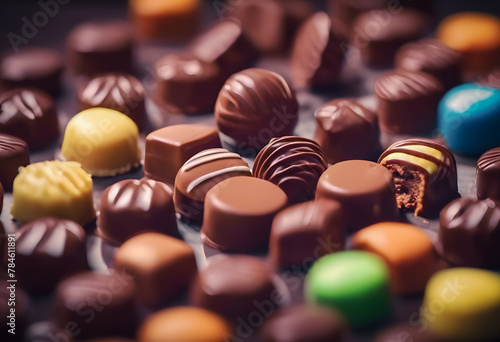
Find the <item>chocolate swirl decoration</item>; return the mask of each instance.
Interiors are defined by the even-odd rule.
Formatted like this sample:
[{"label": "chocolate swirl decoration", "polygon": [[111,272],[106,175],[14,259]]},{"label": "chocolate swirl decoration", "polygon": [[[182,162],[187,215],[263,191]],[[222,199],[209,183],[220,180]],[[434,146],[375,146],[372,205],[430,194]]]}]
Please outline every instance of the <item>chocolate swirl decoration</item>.
[{"label": "chocolate swirl decoration", "polygon": [[312,140],[306,138],[291,136],[272,139],[258,154],[253,167],[253,173],[254,177],[260,178],[271,182],[277,185],[287,194],[290,204],[303,202],[314,199],[317,183],[321,175],[327,168],[327,162],[323,152],[319,144]]},{"label": "chocolate swirl decoration", "polygon": [[300,29],[298,33],[295,41],[291,59],[291,76],[293,84],[295,88],[325,87],[332,86],[337,80],[341,69],[344,56],[340,46],[341,42],[333,33],[331,20],[325,12],[318,12],[306,21]]},{"label": "chocolate swirl decoration", "polygon": [[259,150],[268,143],[270,138],[291,135],[298,120],[298,103],[294,93],[283,77],[276,73],[264,69],[252,68],[236,73],[228,79],[220,91],[215,108],[215,117],[220,131],[232,140],[231,145],[237,144],[241,148],[251,148]]},{"label": "chocolate swirl decoration", "polygon": [[420,72],[413,72],[402,70],[398,70],[387,75],[379,79],[375,84],[375,92],[380,98],[392,101],[397,101],[409,98],[417,98],[420,96],[425,96],[438,93],[440,95],[443,91],[442,84],[432,76],[426,73]]},{"label": "chocolate swirl decoration", "polygon": [[487,151],[477,160],[477,195],[479,199],[490,198],[494,200],[500,201],[500,146]]},{"label": "chocolate swirl decoration", "polygon": [[[410,209],[414,209],[416,215],[422,212],[438,212],[442,207],[455,198],[459,197],[458,192],[456,162],[454,157],[450,151],[443,145],[431,139],[416,138],[399,141],[393,144],[380,156],[378,163],[386,167],[392,172],[394,181],[396,186],[396,195],[399,208],[404,207]],[[416,193],[416,202],[414,206],[406,202],[408,199],[406,195],[411,195],[412,190],[409,185],[409,178],[412,172],[418,173],[413,175],[419,185],[416,192],[421,192],[423,188],[423,193]]]}]

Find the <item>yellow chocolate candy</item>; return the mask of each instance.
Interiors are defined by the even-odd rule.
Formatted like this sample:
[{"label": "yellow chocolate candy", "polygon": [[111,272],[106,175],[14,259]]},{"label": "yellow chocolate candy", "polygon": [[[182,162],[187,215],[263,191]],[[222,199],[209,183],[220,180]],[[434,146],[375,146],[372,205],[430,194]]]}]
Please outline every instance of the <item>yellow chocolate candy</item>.
[{"label": "yellow chocolate candy", "polygon": [[436,334],[448,340],[459,341],[467,341],[500,340],[500,275],[495,272],[471,268],[454,268],[439,272],[431,278],[426,288],[424,301],[420,314],[420,319],[423,326],[427,326]]},{"label": "yellow chocolate candy", "polygon": [[13,184],[13,201],[11,212],[13,218],[22,223],[31,221],[41,217],[52,216],[72,220],[82,225],[90,222],[96,217],[93,205],[92,192],[93,183],[90,175],[82,169],[79,163],[73,162],[64,162],[55,160],[31,164],[21,169]]},{"label": "yellow chocolate candy", "polygon": [[[401,152],[396,152],[388,155],[382,159],[381,164],[389,160],[394,160],[394,159],[406,161],[413,164],[419,165],[425,169],[430,175],[434,173],[438,170],[438,165],[432,161],[424,158]],[[421,152],[428,155],[440,160],[444,159],[442,152],[434,148],[428,146],[422,145],[409,145],[404,147],[405,149],[413,151]]]},{"label": "yellow chocolate candy", "polygon": [[112,176],[126,172],[140,164],[141,153],[138,144],[138,129],[136,125],[129,117],[115,110],[104,108],[92,108],[80,112],[69,121],[65,131],[61,152],[66,160],[79,162],[83,169],[95,176],[103,177]]}]

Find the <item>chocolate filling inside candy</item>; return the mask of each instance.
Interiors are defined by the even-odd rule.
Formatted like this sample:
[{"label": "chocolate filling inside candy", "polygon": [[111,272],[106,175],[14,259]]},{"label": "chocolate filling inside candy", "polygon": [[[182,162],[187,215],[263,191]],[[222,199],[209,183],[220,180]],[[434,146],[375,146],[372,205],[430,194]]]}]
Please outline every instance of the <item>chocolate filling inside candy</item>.
[{"label": "chocolate filling inside candy", "polygon": [[416,216],[423,210],[423,200],[425,185],[425,175],[421,172],[410,168],[404,165],[391,164],[387,166],[392,173],[396,191],[396,201],[399,209],[403,208],[409,210],[414,211]]}]

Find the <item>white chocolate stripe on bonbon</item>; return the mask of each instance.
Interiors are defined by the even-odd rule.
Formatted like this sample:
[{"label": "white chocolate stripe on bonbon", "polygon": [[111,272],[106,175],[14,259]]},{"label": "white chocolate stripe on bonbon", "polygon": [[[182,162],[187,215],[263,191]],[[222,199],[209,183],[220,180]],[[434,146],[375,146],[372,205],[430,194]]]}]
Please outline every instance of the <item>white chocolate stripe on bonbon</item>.
[{"label": "white chocolate stripe on bonbon", "polygon": [[237,153],[227,152],[229,151],[221,152],[223,151],[218,151],[216,152],[204,155],[198,156],[197,155],[195,159],[192,159],[185,163],[181,169],[183,170],[181,171],[188,171],[198,166],[214,160],[223,159],[241,159],[241,158]]},{"label": "white chocolate stripe on bonbon", "polygon": [[246,166],[233,166],[235,167],[231,167],[215,171],[202,176],[198,178],[193,181],[188,185],[187,190],[188,194],[190,192],[200,184],[212,178],[213,178],[217,177],[226,173],[241,172],[250,172],[250,169]]}]

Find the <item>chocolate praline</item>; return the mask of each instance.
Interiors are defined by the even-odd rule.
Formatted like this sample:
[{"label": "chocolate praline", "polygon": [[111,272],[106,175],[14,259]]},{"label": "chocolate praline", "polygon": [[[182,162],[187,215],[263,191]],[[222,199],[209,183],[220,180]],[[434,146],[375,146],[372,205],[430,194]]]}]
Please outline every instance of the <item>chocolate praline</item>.
[{"label": "chocolate praline", "polygon": [[318,179],[328,166],[323,152],[320,146],[314,141],[306,138],[291,136],[284,136],[286,137],[274,138],[260,151],[255,160],[253,167],[253,175],[258,178],[267,180],[279,186],[287,195],[289,204],[293,204],[303,202],[314,199]]},{"label": "chocolate praline", "polygon": [[482,267],[491,267],[500,265],[500,250],[497,248],[500,243],[500,208],[499,203],[491,199],[479,200],[475,200],[471,198],[460,198],[450,203],[441,210],[439,224],[440,222],[438,250],[445,259],[454,264],[459,266]]},{"label": "chocolate praline", "polygon": [[476,180],[477,192],[477,197],[480,199],[490,198],[497,201],[500,201],[500,147],[497,147],[486,152],[477,160],[477,176]]},{"label": "chocolate praline", "polygon": [[363,159],[375,161],[378,157],[381,151],[379,139],[379,131],[377,117],[375,113],[353,100],[349,99],[337,99],[331,101],[317,109],[314,114],[316,122],[315,140],[319,143],[323,150],[329,163],[334,164],[341,161],[353,159]]},{"label": "chocolate praline", "polygon": [[14,136],[5,134],[0,134],[0,181],[5,191],[12,191],[13,182],[19,171],[20,167],[28,165],[30,161],[29,154],[28,144],[23,140]]}]

